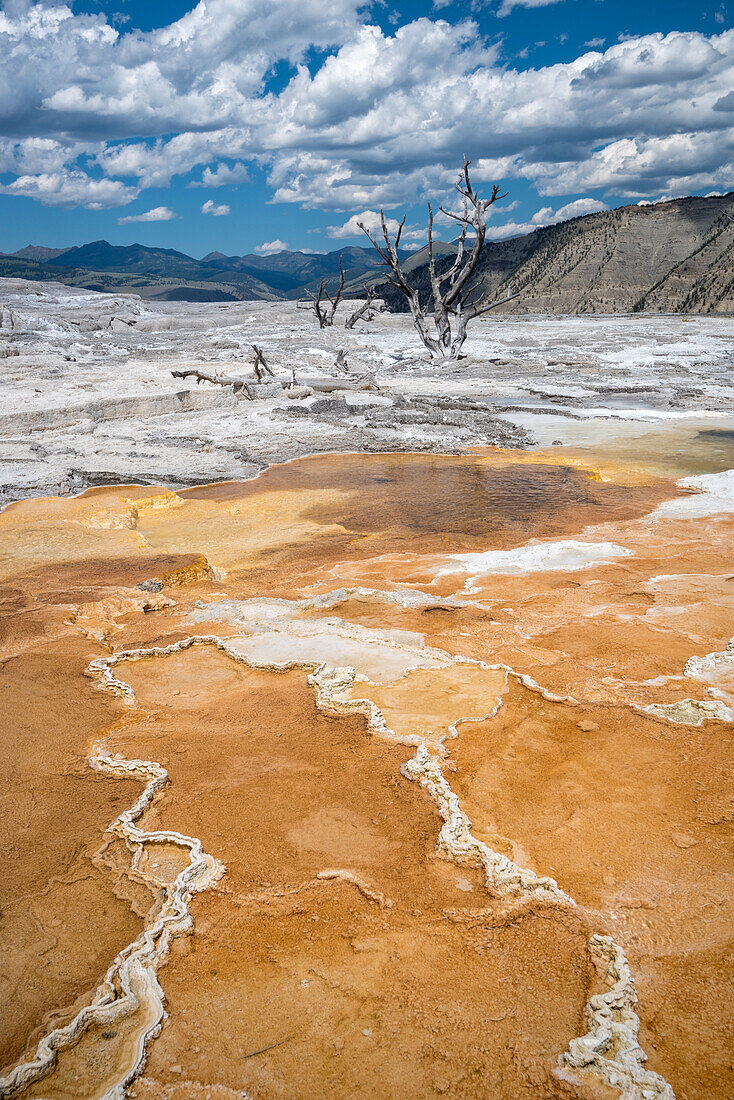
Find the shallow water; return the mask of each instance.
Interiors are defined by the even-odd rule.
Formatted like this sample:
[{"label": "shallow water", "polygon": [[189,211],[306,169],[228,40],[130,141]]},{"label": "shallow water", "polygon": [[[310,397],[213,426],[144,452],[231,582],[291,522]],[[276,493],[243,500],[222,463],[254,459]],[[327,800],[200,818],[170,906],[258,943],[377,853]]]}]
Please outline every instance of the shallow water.
[{"label": "shallow water", "polygon": [[605,420],[598,417],[573,420],[549,415],[522,415],[513,417],[531,432],[541,447],[546,447],[560,437],[566,446],[577,449],[580,458],[620,463],[630,468],[657,476],[678,478],[685,476],[719,472],[734,469],[734,417],[726,414],[705,417],[700,415],[655,418],[652,413],[646,416],[622,417]]}]

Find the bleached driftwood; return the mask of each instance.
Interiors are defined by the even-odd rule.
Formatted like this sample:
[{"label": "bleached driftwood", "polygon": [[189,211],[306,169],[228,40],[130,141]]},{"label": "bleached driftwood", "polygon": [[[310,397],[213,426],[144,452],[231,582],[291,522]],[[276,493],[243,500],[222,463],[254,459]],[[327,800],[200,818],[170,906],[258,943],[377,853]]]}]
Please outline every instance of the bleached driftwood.
[{"label": "bleached driftwood", "polygon": [[231,386],[236,394],[245,394],[249,400],[253,400],[254,396],[251,385],[247,380],[197,368],[171,371],[172,376],[182,378],[194,377],[198,384],[204,381],[223,386]]},{"label": "bleached driftwood", "polygon": [[379,391],[379,387],[371,375],[365,375],[354,378],[337,378],[297,377],[293,369],[291,379],[274,380],[272,384],[266,381],[249,382],[242,378],[233,377],[196,368],[189,369],[171,372],[173,376],[183,378],[194,377],[198,383],[204,381],[223,386],[231,386],[236,394],[245,394],[249,400],[253,400],[258,393],[262,396],[272,395],[273,388],[277,389],[278,380],[282,389],[301,388],[306,387],[316,393],[329,393],[340,390],[355,391]]}]

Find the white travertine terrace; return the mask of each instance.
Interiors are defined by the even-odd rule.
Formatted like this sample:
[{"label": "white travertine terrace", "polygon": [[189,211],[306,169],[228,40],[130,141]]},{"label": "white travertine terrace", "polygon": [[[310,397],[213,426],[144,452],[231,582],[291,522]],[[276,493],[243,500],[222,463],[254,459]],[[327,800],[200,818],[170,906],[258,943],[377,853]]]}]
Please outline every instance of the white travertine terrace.
[{"label": "white travertine terrace", "polygon": [[707,720],[716,720],[724,722],[734,722],[734,708],[728,707],[720,700],[702,700],[687,698],[668,704],[651,704],[640,709],[645,712],[677,724],[698,725]]},{"label": "white travertine terrace", "polygon": [[729,642],[725,650],[713,652],[700,657],[694,656],[687,661],[684,670],[684,675],[708,681],[711,673],[726,667],[734,667],[734,637]]},{"label": "white travertine terrace", "polygon": [[545,541],[532,540],[522,546],[508,550],[492,550],[480,552],[447,555],[445,564],[437,570],[436,577],[457,573],[468,574],[467,586],[482,576],[497,574],[517,575],[535,572],[560,571],[575,571],[610,562],[618,558],[632,555],[631,550],[610,542],[595,543],[569,539]]},{"label": "white travertine terrace", "polygon": [[675,723],[700,725],[704,720],[713,719],[734,723],[734,697],[731,692],[716,686],[718,680],[734,672],[734,637],[729,642],[725,650],[712,652],[701,656],[692,656],[686,663],[683,670],[683,676],[709,683],[708,694],[713,697],[707,701],[687,698],[671,704],[653,704],[643,709]]},{"label": "white travertine terrace", "polygon": [[452,790],[442,772],[438,758],[430,754],[427,744],[423,741],[418,747],[415,756],[404,765],[402,770],[406,778],[420,782],[436,803],[443,821],[438,840],[438,851],[459,863],[479,864],[484,872],[486,888],[492,892],[534,893],[573,905],[572,899],[561,890],[553,878],[537,876],[533,871],[522,868],[500,853],[494,851],[471,834],[471,822],[462,809],[457,795]]},{"label": "white travertine terrace", "polygon": [[720,513],[731,513],[734,509],[734,470],[726,470],[718,473],[699,475],[679,479],[677,484],[681,487],[698,491],[690,495],[668,500],[659,505],[652,514],[652,518],[665,518],[696,519]]},{"label": "white travertine terrace", "polygon": [[[53,284],[5,279],[1,285],[8,316],[2,338],[20,352],[2,368],[6,407],[0,411],[0,502],[53,493],[71,494],[100,479],[177,486],[253,477],[266,466],[308,454],[329,451],[457,450],[473,445],[523,443],[526,429],[548,442],[599,439],[615,418],[615,433],[662,421],[683,426],[703,419],[714,426],[732,423],[731,351],[734,320],[725,317],[591,316],[484,319],[472,334],[468,358],[451,365],[426,359],[408,314],[382,314],[378,325],[313,329],[313,317],[292,302],[142,303],[127,294],[99,294]],[[290,381],[292,371],[329,378],[337,351],[343,349],[354,373],[375,372],[381,393],[346,395],[341,414],[320,406],[317,397],[289,401],[279,385],[261,387],[264,393],[243,412],[242,402],[220,385],[191,386],[172,376],[173,368],[231,369],[233,359],[248,359],[253,338],[261,342],[279,381]],[[406,419],[402,402],[418,400]]]},{"label": "white travertine terrace", "polygon": [[593,935],[590,941],[591,955],[600,976],[610,987],[606,992],[592,996],[587,1006],[589,1029],[585,1036],[572,1040],[562,1060],[569,1066],[591,1070],[603,1078],[605,1082],[620,1091],[622,1100],[675,1100],[673,1089],[660,1074],[642,1068],[647,1057],[638,1042],[640,1021],[633,1007],[638,1001],[629,965],[623,950],[609,936]]}]

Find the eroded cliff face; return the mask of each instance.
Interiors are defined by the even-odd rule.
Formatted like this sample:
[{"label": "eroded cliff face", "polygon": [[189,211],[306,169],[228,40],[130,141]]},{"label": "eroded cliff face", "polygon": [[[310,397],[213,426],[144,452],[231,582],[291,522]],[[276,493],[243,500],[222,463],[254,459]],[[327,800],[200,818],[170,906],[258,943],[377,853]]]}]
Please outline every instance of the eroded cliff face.
[{"label": "eroded cliff face", "polygon": [[0,515],[3,642],[0,682],[8,702],[4,786],[5,897],[0,915],[0,947],[4,960],[1,1097],[205,1098],[373,1095],[562,1098],[723,1097],[732,1094],[725,1034],[731,977],[730,778],[734,688],[731,484],[717,473],[680,486],[616,452],[613,460],[554,447],[546,453],[489,452],[465,457],[414,455],[324,456],[273,468],[256,480],[174,492],[125,486],[13,505]]}]

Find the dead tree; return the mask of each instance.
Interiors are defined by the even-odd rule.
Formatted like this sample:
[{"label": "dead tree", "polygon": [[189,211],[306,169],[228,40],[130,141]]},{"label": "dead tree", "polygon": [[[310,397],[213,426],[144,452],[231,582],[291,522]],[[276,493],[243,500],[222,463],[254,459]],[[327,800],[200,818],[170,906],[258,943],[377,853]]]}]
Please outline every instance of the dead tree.
[{"label": "dead tree", "polygon": [[262,381],[266,373],[274,377],[274,372],[265,360],[262,349],[256,344],[251,344],[255,354],[254,367],[254,371],[258,381]]},{"label": "dead tree", "polygon": [[373,320],[375,314],[373,306],[376,296],[374,289],[369,285],[365,283],[366,300],[349,316],[345,322],[345,328],[352,329],[358,320],[363,318],[367,321]]},{"label": "dead tree", "polygon": [[335,313],[341,299],[345,282],[345,275],[341,255],[339,261],[339,284],[334,297],[329,293],[328,288],[329,279],[322,278],[317,292],[305,291],[311,299],[311,306],[318,320],[320,329],[333,326]]},{"label": "dead tree", "polygon": [[[464,157],[463,170],[455,186],[462,198],[462,210],[458,214],[440,207],[440,211],[461,226],[454,262],[444,271],[438,274],[434,254],[433,225],[434,219],[432,206],[428,202],[428,264],[433,303],[433,323],[436,334],[432,333],[428,318],[427,307],[421,304],[417,289],[411,286],[402,270],[398,254],[398,249],[406,217],[402,219],[393,242],[390,238],[384,213],[380,211],[384,244],[379,244],[369,229],[362,223],[358,223],[377,251],[388,270],[385,278],[406,298],[414,323],[423,343],[433,356],[446,359],[460,358],[469,321],[516,297],[508,292],[507,297],[485,304],[482,299],[485,280],[473,281],[486,236],[486,212],[495,202],[508,196],[495,184],[488,199],[481,199],[471,184],[469,170],[471,163]],[[467,239],[470,231],[474,234],[471,242]]]}]

